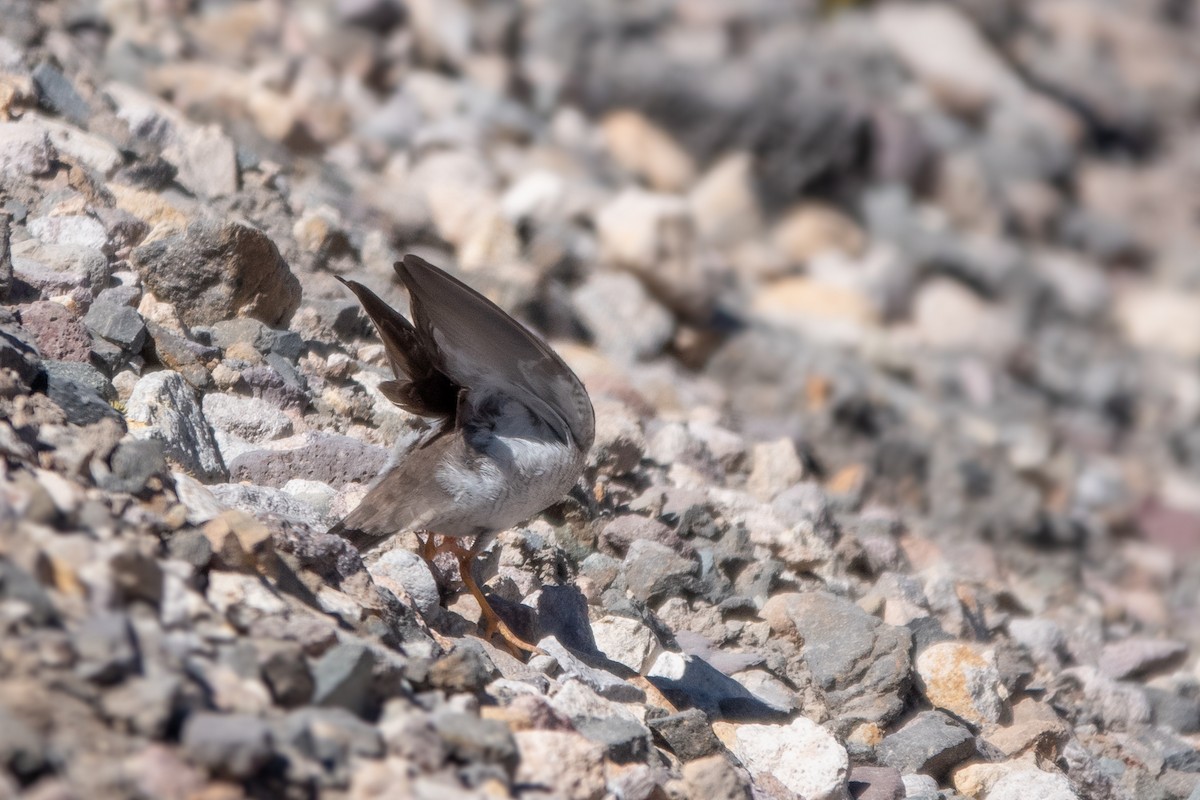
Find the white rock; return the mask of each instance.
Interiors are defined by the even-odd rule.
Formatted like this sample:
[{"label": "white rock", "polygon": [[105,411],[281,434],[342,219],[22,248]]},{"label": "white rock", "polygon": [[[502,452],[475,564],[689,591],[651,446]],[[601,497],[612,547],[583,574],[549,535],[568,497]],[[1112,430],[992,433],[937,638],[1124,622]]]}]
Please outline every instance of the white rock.
[{"label": "white rock", "polygon": [[437,614],[440,607],[440,596],[436,581],[427,564],[419,555],[400,547],[396,547],[386,552],[367,568],[377,584],[401,597],[408,595],[424,617],[432,618]]},{"label": "white rock", "polygon": [[1002,98],[1021,98],[1025,88],[1016,75],[991,47],[965,14],[951,5],[906,2],[883,4],[876,13],[875,20],[879,31],[903,63],[949,108],[969,112],[979,112],[988,104]]},{"label": "white rock", "polygon": [[123,159],[117,147],[108,140],[57,120],[37,116],[37,121],[46,131],[50,141],[56,150],[80,162],[106,177],[110,177],[123,163]]},{"label": "white rock", "polygon": [[607,615],[591,624],[592,633],[598,649],[610,659],[626,666],[639,674],[644,674],[644,668],[660,649],[656,638],[646,625],[639,621],[628,617]]},{"label": "white rock", "polygon": [[688,202],[698,232],[705,241],[718,246],[734,244],[750,237],[760,230],[762,223],[761,212],[755,190],[752,155],[739,151],[725,157],[717,162],[702,176],[689,193]]},{"label": "white rock", "polygon": [[847,752],[828,731],[804,717],[798,717],[789,725],[738,725],[734,732],[731,748],[751,773],[764,772],[770,773],[787,788],[809,800],[845,800],[848,796],[847,785],[849,761]]},{"label": "white rock", "polygon": [[595,219],[603,255],[612,262],[640,270],[653,268],[662,258],[664,250],[663,236],[669,236],[672,230],[681,228],[690,229],[691,223],[687,202],[680,196],[656,193],[632,187],[621,192],[599,211]]},{"label": "white rock", "polygon": [[1138,347],[1165,352],[1182,358],[1193,359],[1200,356],[1200,325],[1195,324],[1200,315],[1200,294],[1184,292],[1167,288],[1147,288],[1128,291],[1118,298],[1115,313],[1118,323],[1128,339]]},{"label": "white rock", "polygon": [[42,175],[50,171],[52,161],[56,155],[44,127],[32,121],[20,121],[16,122],[0,122],[0,176]]},{"label": "white rock", "polygon": [[203,397],[202,406],[205,417],[213,428],[233,434],[254,444],[291,435],[293,426],[291,418],[276,406],[262,399],[226,393],[208,393]]},{"label": "white rock", "polygon": [[80,214],[55,216],[44,216],[31,219],[28,224],[29,233],[41,241],[49,244],[82,246],[94,250],[102,250],[107,243],[108,237],[103,224],[95,218]]},{"label": "white rock", "polygon": [[923,693],[933,706],[948,710],[974,724],[997,723],[1005,713],[1007,694],[1001,683],[993,652],[966,643],[950,641],[934,644],[922,651],[916,660],[915,665]]},{"label": "white rock", "polygon": [[804,476],[804,469],[793,442],[786,437],[772,442],[756,443],[752,449],[752,468],[747,483],[748,490],[763,502],[769,501],[777,495],[801,480]]},{"label": "white rock", "polygon": [[521,756],[514,779],[523,785],[549,788],[553,796],[567,800],[599,800],[605,795],[606,785],[603,747],[572,731],[540,730],[524,730],[513,734]]},{"label": "white rock", "polygon": [[1000,778],[987,793],[987,800],[1028,800],[1028,798],[1039,798],[1039,800],[1078,800],[1079,796],[1073,790],[1069,780],[1064,774],[1047,772],[1032,768],[1027,770],[1015,771]]}]

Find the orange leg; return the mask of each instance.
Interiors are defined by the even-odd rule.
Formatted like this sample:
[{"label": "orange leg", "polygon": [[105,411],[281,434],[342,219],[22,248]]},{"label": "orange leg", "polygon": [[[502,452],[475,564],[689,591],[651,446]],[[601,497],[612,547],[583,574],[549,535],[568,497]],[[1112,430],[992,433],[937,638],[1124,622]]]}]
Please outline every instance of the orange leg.
[{"label": "orange leg", "polygon": [[463,548],[453,537],[444,537],[436,547],[432,546],[433,534],[428,534],[428,538],[422,544],[422,555],[429,561],[438,552],[448,552],[455,556],[458,562],[461,580],[464,586],[480,606],[485,623],[483,636],[487,639],[498,633],[516,656],[516,651],[523,651],[534,654],[540,654],[544,652],[534,645],[523,640],[502,620],[491,606],[479,585],[474,578],[471,567],[474,559],[478,553],[477,546],[484,541],[483,536],[476,540],[476,545],[469,549]]}]

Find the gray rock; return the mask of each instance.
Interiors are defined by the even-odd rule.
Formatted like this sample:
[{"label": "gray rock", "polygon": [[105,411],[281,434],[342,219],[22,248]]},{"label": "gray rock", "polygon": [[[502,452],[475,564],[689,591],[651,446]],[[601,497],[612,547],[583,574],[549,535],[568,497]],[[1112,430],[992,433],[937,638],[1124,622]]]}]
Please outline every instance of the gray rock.
[{"label": "gray rock", "polygon": [[385,448],[369,445],[347,436],[315,431],[307,433],[272,442],[269,447],[245,453],[233,459],[230,465],[230,478],[235,481],[247,481],[257,485],[281,488],[291,479],[315,480],[337,488],[353,482],[369,483],[379,476],[390,455]]},{"label": "gray rock", "polygon": [[220,503],[231,508],[236,508],[258,518],[279,517],[291,523],[307,527],[314,530],[322,530],[328,528],[334,520],[319,511],[306,502],[280,489],[251,485],[228,483],[209,485],[209,490]]},{"label": "gray rock", "polygon": [[109,278],[110,267],[107,258],[99,248],[72,244],[53,244],[34,239],[12,243],[12,263],[15,277],[47,296],[66,294],[78,289],[89,289],[95,294],[105,287]]},{"label": "gray rock", "polygon": [[327,652],[312,665],[314,681],[313,703],[322,706],[344,708],[361,716],[367,715],[372,699],[372,674],[376,659],[373,652],[367,647],[359,644],[340,644]]},{"label": "gray rock", "polygon": [[146,488],[148,481],[155,476],[165,476],[169,474],[165,457],[163,442],[155,439],[135,440],[128,439],[119,443],[109,459],[109,473],[95,475],[98,485],[108,491],[137,494]]},{"label": "gray rock", "polygon": [[7,302],[12,287],[13,273],[10,232],[10,215],[0,210],[0,302]]},{"label": "gray rock", "polygon": [[24,330],[16,322],[12,315],[0,308],[0,369],[8,369],[13,371],[19,381],[27,386],[33,382],[42,372],[40,355],[35,344]]},{"label": "gray rock", "polygon": [[0,555],[0,599],[7,601],[14,601],[28,609],[27,618],[30,623],[40,627],[57,621],[58,615],[52,600],[40,583],[31,575],[16,564]]},{"label": "gray rock", "polygon": [[667,746],[682,761],[686,762],[705,757],[723,751],[723,746],[714,733],[706,715],[700,709],[689,709],[681,712],[647,720],[647,724],[657,739]]},{"label": "gray rock", "polygon": [[649,359],[660,353],[674,334],[675,323],[670,313],[651,297],[636,278],[626,273],[593,273],[586,283],[574,291],[572,299],[576,312],[600,349],[618,359],[627,362]]},{"label": "gray rock", "polygon": [[507,725],[497,720],[483,719],[469,714],[453,712],[444,712],[433,715],[433,723],[437,734],[444,740],[451,758],[463,764],[482,762],[501,765],[510,776],[514,772],[518,759],[518,751],[516,743]]},{"label": "gray rock", "polygon": [[207,394],[203,397],[202,406],[206,418],[214,429],[234,435],[252,443],[275,439],[292,434],[292,420],[277,407],[258,398],[216,392]]},{"label": "gray rock", "polygon": [[777,706],[753,694],[738,682],[727,676],[699,657],[664,651],[646,674],[647,679],[677,706],[698,708],[712,718],[745,721],[768,721],[782,719],[789,713],[789,709]]},{"label": "gray rock", "polygon": [[107,612],[88,618],[80,627],[72,640],[77,656],[76,672],[83,678],[97,683],[108,684],[118,682],[138,668],[140,659],[129,618],[125,613]]},{"label": "gray rock", "polygon": [[141,439],[152,439],[162,442],[165,456],[204,481],[210,482],[226,478],[226,470],[210,428],[192,389],[178,372],[162,371],[143,376],[135,386],[126,404],[126,418],[134,435]]},{"label": "gray rock", "polygon": [[261,718],[248,714],[222,714],[206,712],[198,712],[190,715],[184,724],[181,739],[183,753],[188,760],[204,768],[214,775],[235,780],[245,780],[254,776],[266,765],[272,754],[272,743],[269,727]]},{"label": "gray rock", "polygon": [[699,560],[684,557],[668,546],[652,541],[642,539],[632,543],[625,557],[622,568],[624,581],[628,589],[637,600],[647,603],[654,598],[666,596],[674,597],[696,589],[700,568]]},{"label": "gray rock", "polygon": [[496,667],[481,646],[470,640],[464,640],[459,643],[448,653],[435,661],[430,667],[427,679],[430,686],[451,693],[479,692],[496,676]]},{"label": "gray rock", "polygon": [[1146,695],[1152,706],[1154,722],[1183,734],[1192,734],[1200,732],[1200,698],[1163,690],[1147,686]]},{"label": "gray rock", "polygon": [[919,714],[899,730],[885,737],[875,750],[881,761],[905,774],[924,773],[940,780],[952,767],[976,755],[977,750],[974,737],[969,730],[959,725],[949,716],[937,711],[927,711]]},{"label": "gray rock", "polygon": [[31,75],[37,92],[39,105],[80,125],[87,123],[91,113],[90,108],[69,80],[59,69],[49,62],[42,62],[35,67]]},{"label": "gray rock", "polygon": [[377,729],[343,708],[304,708],[291,712],[283,724],[283,739],[308,757],[326,766],[345,765],[351,755],[369,758],[378,758],[383,755],[384,745],[383,738]]},{"label": "gray rock", "polygon": [[165,673],[151,677],[134,677],[111,689],[102,696],[101,707],[108,718],[120,721],[138,734],[153,739],[160,739],[165,736],[181,696],[181,680],[176,676]]},{"label": "gray rock", "polygon": [[170,558],[185,562],[200,570],[206,569],[213,555],[212,543],[202,531],[194,528],[186,528],[175,532],[167,540],[167,553]]},{"label": "gray rock", "polygon": [[744,773],[736,769],[726,756],[712,755],[685,764],[682,770],[683,778],[688,797],[705,798],[709,800],[751,800],[752,790]]},{"label": "gray rock", "polygon": [[386,552],[367,568],[378,586],[391,590],[398,595],[402,593],[408,596],[425,619],[434,619],[439,613],[441,599],[436,581],[427,563],[417,554],[402,548],[395,548]]},{"label": "gray rock", "polygon": [[822,591],[773,596],[764,607],[763,614],[774,630],[795,630],[804,644],[802,656],[833,710],[848,723],[856,719],[887,723],[903,709],[902,698],[911,680],[912,663],[910,652],[913,635],[905,628],[887,625],[847,600]]},{"label": "gray rock", "polygon": [[140,246],[132,252],[131,261],[149,288],[159,299],[174,304],[186,325],[206,325],[236,316],[250,316],[271,325],[286,323],[300,303],[300,284],[269,238],[262,232],[243,223],[196,221],[186,231]]},{"label": "gray rock", "polygon": [[144,321],[135,308],[120,302],[109,294],[113,290],[106,290],[95,300],[84,319],[84,323],[93,335],[101,337],[123,349],[126,353],[135,354],[140,352],[148,340],[148,332]]},{"label": "gray rock", "polygon": [[1167,668],[1183,659],[1189,650],[1185,643],[1176,641],[1134,638],[1112,643],[1105,646],[1100,655],[1098,667],[1106,676],[1119,680],[1139,677],[1151,672]]},{"label": "gray rock", "polygon": [[650,729],[635,720],[619,716],[603,718],[577,718],[572,720],[577,731],[591,741],[601,745],[604,749],[607,757],[617,763],[627,763],[644,761],[652,750]]},{"label": "gray rock", "polygon": [[17,777],[26,780],[31,779],[41,771],[47,758],[46,745],[41,736],[21,719],[4,708],[0,706],[0,763]]},{"label": "gray rock", "polygon": [[284,707],[291,708],[303,705],[309,702],[315,690],[315,682],[301,648],[293,643],[281,643],[268,647],[260,666],[263,679],[270,690],[275,701]]},{"label": "gray rock", "polygon": [[540,648],[557,661],[562,674],[561,679],[566,677],[575,678],[601,696],[619,702],[641,702],[645,700],[645,694],[635,686],[610,672],[591,666],[562,645],[557,638],[547,637],[537,643]]},{"label": "gray rock", "polygon": [[94,370],[90,365],[67,362],[54,362],[48,361],[43,363],[46,369],[46,395],[62,409],[68,422],[82,426],[89,425],[106,418],[118,421],[124,426],[124,419],[116,409],[89,384],[76,380],[69,376],[80,372],[70,368],[64,369],[60,366],[64,364]]}]

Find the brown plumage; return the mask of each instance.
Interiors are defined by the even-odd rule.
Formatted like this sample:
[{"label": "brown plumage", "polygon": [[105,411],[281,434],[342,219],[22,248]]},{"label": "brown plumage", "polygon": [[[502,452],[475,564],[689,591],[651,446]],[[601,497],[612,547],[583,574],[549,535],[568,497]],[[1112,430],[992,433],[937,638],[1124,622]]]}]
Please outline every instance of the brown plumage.
[{"label": "brown plumage", "polygon": [[[561,499],[578,480],[595,433],[592,405],[581,382],[557,354],[489,300],[458,280],[414,255],[408,255],[394,268],[411,295],[411,323],[358,282],[342,281],[358,298],[380,334],[396,379],[379,385],[391,402],[416,414],[443,420],[437,433],[377,480],[358,507],[331,529],[361,549],[373,548],[395,533],[409,530],[451,537],[480,536],[509,528]],[[459,551],[467,564],[474,552]],[[464,568],[464,582],[470,581],[469,570]]]}]

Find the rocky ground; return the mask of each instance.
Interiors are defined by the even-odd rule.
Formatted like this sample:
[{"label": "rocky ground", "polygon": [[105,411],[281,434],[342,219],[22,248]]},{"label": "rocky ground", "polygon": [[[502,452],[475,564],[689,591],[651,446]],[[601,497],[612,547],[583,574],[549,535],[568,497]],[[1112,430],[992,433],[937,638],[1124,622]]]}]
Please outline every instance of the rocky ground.
[{"label": "rocky ground", "polygon": [[[83,0],[40,3],[2,0],[0,25],[0,797],[58,798],[779,798],[1200,799],[1200,5],[1194,0],[965,0],[959,3],[652,2]],[[386,462],[428,429],[383,399],[384,349],[336,275],[354,276],[403,309],[390,264],[409,251],[449,268],[548,337],[589,385],[599,434],[583,483],[592,502],[567,501],[499,539],[478,566],[500,609],[546,652],[525,662],[479,638],[478,613],[448,563],[430,571],[406,536],[367,562],[325,529],[353,506]]]}]

